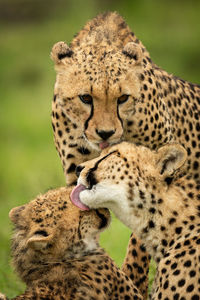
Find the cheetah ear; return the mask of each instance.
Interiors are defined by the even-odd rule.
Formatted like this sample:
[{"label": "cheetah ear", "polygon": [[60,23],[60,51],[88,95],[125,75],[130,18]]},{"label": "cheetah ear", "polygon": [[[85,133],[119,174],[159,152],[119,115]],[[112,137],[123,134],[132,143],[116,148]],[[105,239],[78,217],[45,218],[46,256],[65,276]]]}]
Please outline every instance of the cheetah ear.
[{"label": "cheetah ear", "polygon": [[136,65],[137,64],[141,63],[143,55],[142,52],[141,47],[137,44],[133,42],[130,42],[125,45],[123,50],[122,53],[131,59],[135,61]]},{"label": "cheetah ear", "polygon": [[157,159],[156,164],[159,169],[160,174],[164,176],[165,177],[173,176],[174,172],[180,168],[184,163],[185,162],[187,157],[187,153],[183,146],[179,144],[169,144],[160,148],[157,153]]},{"label": "cheetah ear", "polygon": [[45,250],[47,246],[48,243],[49,245],[52,238],[52,235],[49,235],[46,230],[38,230],[34,232],[32,236],[28,239],[27,244],[30,247],[36,250]]},{"label": "cheetah ear", "polygon": [[21,220],[22,222],[22,218],[20,218],[21,212],[25,209],[26,205],[21,205],[23,206],[16,207],[11,209],[9,213],[9,217],[11,221],[15,224],[16,224]]},{"label": "cheetah ear", "polygon": [[67,44],[61,41],[61,42],[56,43],[53,47],[51,53],[51,57],[55,64],[61,64],[63,59],[67,57],[70,58],[73,54],[73,52]]}]

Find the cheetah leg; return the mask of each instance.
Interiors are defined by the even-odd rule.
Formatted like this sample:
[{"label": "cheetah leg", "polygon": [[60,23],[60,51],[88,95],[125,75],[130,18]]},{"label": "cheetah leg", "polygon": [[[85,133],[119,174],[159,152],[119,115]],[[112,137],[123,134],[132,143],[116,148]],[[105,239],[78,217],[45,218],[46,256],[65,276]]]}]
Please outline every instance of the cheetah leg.
[{"label": "cheetah leg", "polygon": [[144,300],[146,300],[148,296],[148,276],[150,260],[150,255],[147,253],[145,248],[142,242],[132,233],[130,237],[126,255],[122,267],[122,271],[130,278],[131,278],[134,284],[139,290],[142,295]]}]

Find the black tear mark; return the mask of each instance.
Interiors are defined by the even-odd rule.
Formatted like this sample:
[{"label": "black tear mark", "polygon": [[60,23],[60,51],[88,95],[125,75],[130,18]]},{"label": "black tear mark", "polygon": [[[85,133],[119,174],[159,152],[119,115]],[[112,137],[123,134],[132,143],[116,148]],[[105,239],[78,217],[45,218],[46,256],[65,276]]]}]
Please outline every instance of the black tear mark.
[{"label": "black tear mark", "polygon": [[96,184],[97,184],[96,177],[95,179],[94,171],[96,171],[98,167],[99,164],[105,159],[109,156],[113,154],[113,153],[117,153],[116,149],[115,151],[113,151],[109,153],[105,156],[103,157],[95,163],[94,167],[89,169],[88,173],[86,175],[86,180],[89,185],[88,189],[92,189],[92,186]]},{"label": "black tear mark", "polygon": [[119,105],[117,105],[117,115],[119,120],[120,120],[122,128],[123,128],[123,122],[120,116],[119,111]]},{"label": "black tear mark", "polygon": [[91,105],[91,110],[90,115],[86,121],[84,125],[84,131],[87,130],[88,126],[88,124],[91,118],[93,117],[94,109],[93,102]]}]

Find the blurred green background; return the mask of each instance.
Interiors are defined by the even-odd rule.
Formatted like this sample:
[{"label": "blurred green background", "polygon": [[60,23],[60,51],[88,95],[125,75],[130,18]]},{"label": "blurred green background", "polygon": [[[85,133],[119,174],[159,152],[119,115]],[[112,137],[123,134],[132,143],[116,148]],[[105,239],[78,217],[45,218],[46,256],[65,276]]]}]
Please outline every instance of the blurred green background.
[{"label": "blurred green background", "polygon": [[[55,75],[52,62],[49,57],[51,48],[55,42],[63,40],[69,43],[75,33],[81,29],[87,20],[93,18],[96,14],[109,10],[118,11],[125,19],[133,30],[150,52],[153,60],[167,71],[190,81],[198,83],[200,74],[200,25],[199,21],[200,1],[170,0],[166,1],[154,0],[69,0],[0,0],[0,89],[1,93],[0,114],[0,132],[1,136],[0,159],[0,186],[0,291],[12,297],[23,291],[24,286],[15,275],[10,265],[10,240],[12,228],[8,218],[8,213],[11,208],[24,203],[34,198],[39,193],[43,193],[49,188],[65,185],[60,161],[54,147],[53,138],[50,121],[51,105]],[[102,236],[101,243],[120,266],[121,265],[126,249],[130,232],[113,217],[112,226]],[[150,271],[154,272],[153,266]]]}]

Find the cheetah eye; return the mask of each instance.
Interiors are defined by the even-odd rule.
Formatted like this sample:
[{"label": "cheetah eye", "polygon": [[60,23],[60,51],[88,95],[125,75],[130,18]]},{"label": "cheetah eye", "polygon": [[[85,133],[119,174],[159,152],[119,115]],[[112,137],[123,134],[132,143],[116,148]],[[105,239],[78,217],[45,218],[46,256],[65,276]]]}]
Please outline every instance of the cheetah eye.
[{"label": "cheetah eye", "polygon": [[125,95],[123,95],[118,98],[118,102],[116,103],[120,104],[124,103],[129,99],[129,95],[123,94]]},{"label": "cheetah eye", "polygon": [[92,104],[93,99],[91,95],[87,94],[83,94],[85,95],[79,95],[80,100],[84,103],[87,104]]}]

